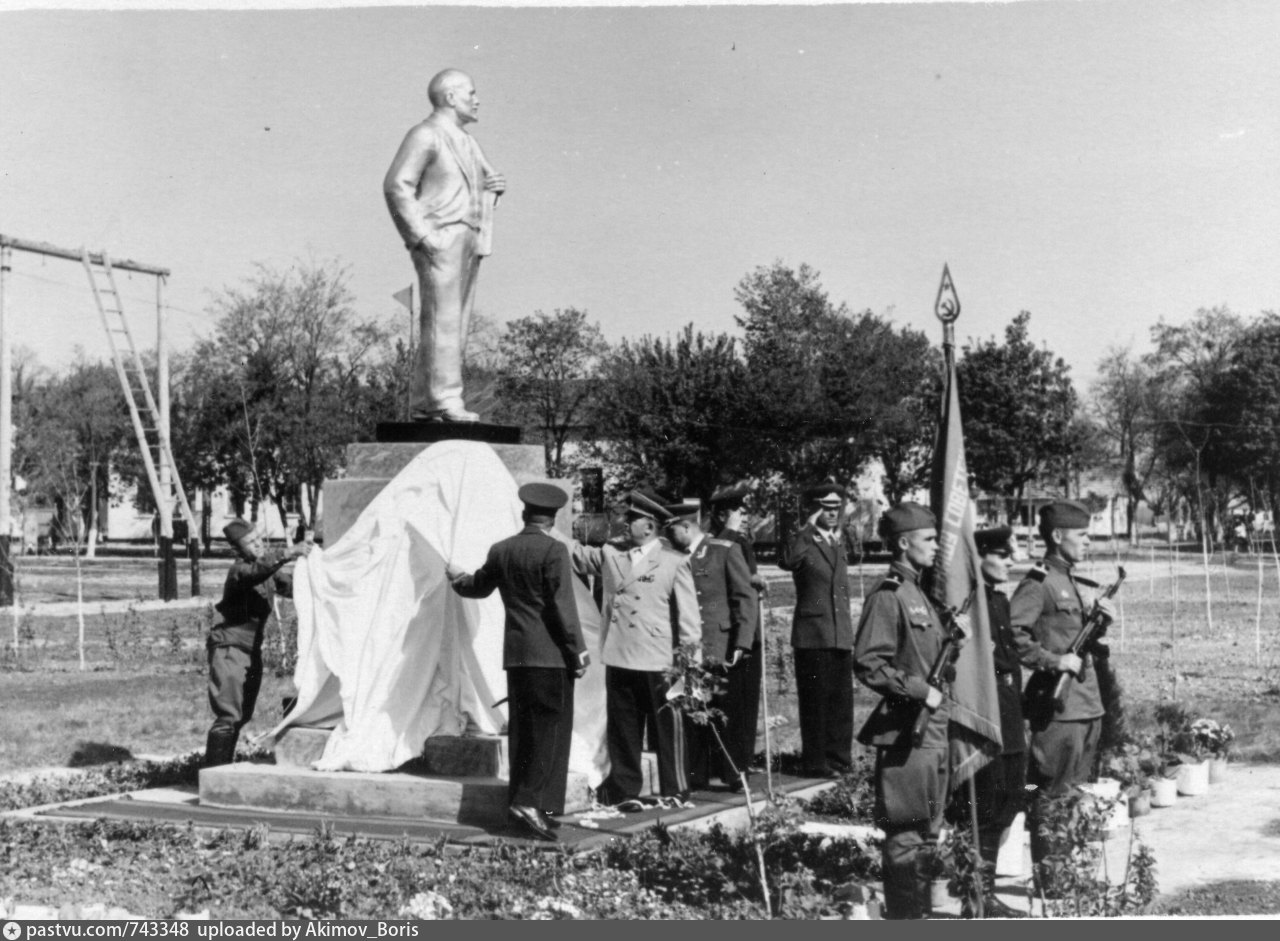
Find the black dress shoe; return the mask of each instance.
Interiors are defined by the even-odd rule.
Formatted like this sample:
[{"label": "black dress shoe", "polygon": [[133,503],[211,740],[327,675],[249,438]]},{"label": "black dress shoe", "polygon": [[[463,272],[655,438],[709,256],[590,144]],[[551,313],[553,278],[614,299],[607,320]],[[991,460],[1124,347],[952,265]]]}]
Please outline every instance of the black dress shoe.
[{"label": "black dress shoe", "polygon": [[983,914],[985,918],[996,919],[1017,919],[1030,917],[1029,912],[1010,907],[993,894],[984,896],[983,903]]},{"label": "black dress shoe", "polygon": [[519,805],[512,805],[509,809],[509,816],[538,839],[549,841],[556,841],[557,837],[547,825],[541,812],[535,808]]},{"label": "black dress shoe", "polygon": [[553,830],[561,828],[561,822],[549,811],[543,810],[541,812],[543,820],[547,827]]}]

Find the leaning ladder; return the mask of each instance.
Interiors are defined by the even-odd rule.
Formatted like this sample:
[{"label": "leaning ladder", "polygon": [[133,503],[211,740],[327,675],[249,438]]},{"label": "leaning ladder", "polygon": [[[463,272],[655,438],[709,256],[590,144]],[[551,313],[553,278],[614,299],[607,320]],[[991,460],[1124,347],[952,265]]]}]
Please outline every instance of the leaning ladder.
[{"label": "leaning ladder", "polygon": [[[198,532],[173,459],[168,435],[161,429],[159,414],[142,362],[125,317],[109,257],[105,252],[95,259],[87,250],[82,252],[82,259],[102,322],[108,338],[117,375],[124,393],[150,485],[157,507],[172,507],[176,501],[192,539]],[[139,396],[146,415],[139,409]],[[167,483],[168,493],[161,482]]]}]

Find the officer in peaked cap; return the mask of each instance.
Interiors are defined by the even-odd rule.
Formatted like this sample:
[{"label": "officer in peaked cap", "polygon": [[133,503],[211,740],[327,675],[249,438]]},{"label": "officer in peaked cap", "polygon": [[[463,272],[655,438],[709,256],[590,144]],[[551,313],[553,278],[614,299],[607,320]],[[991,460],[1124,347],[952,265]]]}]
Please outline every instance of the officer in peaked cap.
[{"label": "officer in peaked cap", "polygon": [[746,662],[757,638],[759,605],[746,562],[736,542],[706,536],[699,523],[700,505],[696,501],[667,506],[672,516],[667,525],[673,546],[689,555],[697,596],[702,627],[702,657],[710,669],[724,674],[724,686],[714,693],[709,705],[724,714],[723,722],[716,721],[724,749],[716,742],[716,735],[709,726],[686,719],[685,731],[688,743],[688,773],[691,788],[705,787],[715,775],[732,789],[742,788],[738,773],[746,773],[754,754],[743,749],[747,739],[742,728],[748,718],[742,714],[743,685],[750,680]]},{"label": "officer in peaked cap", "polygon": [[673,516],[655,493],[633,489],[627,496],[628,544],[593,547],[574,541],[571,554],[574,569],[579,575],[599,577],[602,582],[601,658],[605,665],[606,737],[611,770],[596,794],[603,804],[617,804],[638,798],[643,784],[642,751],[645,728],[649,727],[658,762],[660,795],[685,800],[690,789],[686,772],[686,749],[682,715],[666,703],[670,684],[664,672],[673,665],[675,649],[687,645],[700,646],[702,634],[697,595],[688,556],[662,542],[659,531]]},{"label": "officer in peaked cap", "polygon": [[563,488],[548,482],[529,482],[520,488],[517,495],[524,504],[524,529],[491,547],[484,565],[473,574],[450,571],[451,586],[462,597],[483,599],[498,589],[505,609],[503,665],[508,677],[509,817],[529,835],[542,840],[555,840],[556,816],[564,813],[574,709],[574,680],[584,675],[590,660],[578,617],[569,549],[551,534],[557,512],[569,499]]},{"label": "officer in peaked cap", "polygon": [[[1026,700],[1031,733],[1027,772],[1028,784],[1037,786],[1030,813],[1033,863],[1040,864],[1054,849],[1041,827],[1046,800],[1064,795],[1089,780],[1105,711],[1096,669],[1090,668],[1090,662],[1107,654],[1105,643],[1099,643],[1081,657],[1068,651],[1096,597],[1094,583],[1075,574],[1075,566],[1084,559],[1088,548],[1091,514],[1083,504],[1070,500],[1055,500],[1039,509],[1039,532],[1046,546],[1045,557],[1020,582],[1010,603],[1010,621],[1021,664],[1036,671],[1028,681]],[[1051,698],[1035,695],[1038,690],[1051,690],[1064,671],[1078,677],[1069,685],[1062,711],[1052,709]],[[1097,598],[1106,624],[1115,616],[1110,600]],[[1045,891],[1052,891],[1052,876],[1037,865],[1037,877]],[[1038,701],[1049,708],[1033,706]]]},{"label": "officer in peaked cap", "polygon": [[814,777],[836,777],[852,768],[853,714],[852,654],[854,634],[850,608],[847,546],[839,523],[846,490],[833,482],[808,487],[802,495],[810,515],[805,525],[780,547],[779,566],[792,574],[796,595],[791,640],[794,652],[804,774]]},{"label": "officer in peaked cap", "polygon": [[222,600],[214,607],[222,619],[211,628],[207,643],[209,668],[208,699],[215,718],[207,736],[205,766],[232,763],[240,730],[252,719],[261,682],[263,629],[272,612],[275,593],[291,598],[292,584],[290,573],[280,571],[285,564],[310,552],[312,544],[301,542],[285,550],[266,550],[262,536],[249,522],[237,517],[224,526],[223,534],[238,556],[227,573]]},{"label": "officer in peaked cap", "polygon": [[[983,766],[974,777],[979,833],[979,851],[983,862],[984,916],[990,918],[1017,918],[1027,914],[1005,904],[995,893],[995,870],[1001,838],[1004,832],[1024,808],[1026,753],[1026,737],[1022,705],[1022,672],[1010,622],[1010,601],[998,586],[1008,581],[1015,552],[1012,529],[1007,525],[977,531],[974,535],[986,597],[1003,746],[1001,755]],[[957,826],[968,826],[971,816],[967,788],[956,788],[947,817]]]},{"label": "officer in peaked cap", "polygon": [[[859,622],[854,653],[854,671],[861,682],[883,697],[859,733],[859,742],[876,748],[875,822],[886,834],[881,852],[887,919],[921,918],[931,914],[931,860],[944,817],[949,788],[948,725],[950,711],[945,679],[941,688],[929,683],[929,674],[948,636],[936,609],[920,584],[922,572],[932,567],[938,550],[936,520],[929,508],[906,501],[882,514],[878,533],[893,556],[889,572],[867,595]],[[931,714],[920,743],[913,742],[912,727],[922,708]]]}]

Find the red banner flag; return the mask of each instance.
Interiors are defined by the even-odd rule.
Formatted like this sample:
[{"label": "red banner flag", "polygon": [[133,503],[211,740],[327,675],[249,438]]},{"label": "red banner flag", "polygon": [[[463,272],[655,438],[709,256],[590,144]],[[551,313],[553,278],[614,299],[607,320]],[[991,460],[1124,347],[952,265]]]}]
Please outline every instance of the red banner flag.
[{"label": "red banner flag", "polygon": [[998,754],[1002,745],[1000,719],[993,659],[993,645],[978,552],[974,541],[975,512],[970,495],[954,362],[949,355],[945,402],[934,458],[932,496],[933,509],[938,521],[939,551],[931,575],[931,594],[937,603],[968,612],[971,623],[968,636],[956,663],[956,679],[952,686],[952,788],[961,784]]}]

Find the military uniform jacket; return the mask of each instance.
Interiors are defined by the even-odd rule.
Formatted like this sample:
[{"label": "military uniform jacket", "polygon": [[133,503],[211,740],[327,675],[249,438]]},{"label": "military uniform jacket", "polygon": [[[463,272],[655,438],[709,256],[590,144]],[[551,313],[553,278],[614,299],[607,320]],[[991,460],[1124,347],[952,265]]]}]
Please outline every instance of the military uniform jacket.
[{"label": "military uniform jacket", "polygon": [[[1052,554],[1030,571],[1019,584],[1012,598],[1010,615],[1015,643],[1022,664],[1035,669],[1053,670],[1081,629],[1084,615],[1093,601],[1091,583],[1085,584],[1072,575],[1070,563]],[[1086,673],[1084,682],[1074,681],[1069,684],[1063,711],[1054,716],[1059,721],[1092,719],[1104,715],[1096,670],[1085,655]]]},{"label": "military uniform jacket", "polygon": [[278,572],[288,560],[280,550],[270,550],[252,562],[237,558],[229,569],[224,586],[223,598],[214,606],[222,620],[211,629],[208,643],[209,647],[236,647],[252,653],[261,647],[263,627],[273,611],[273,601],[277,592],[286,597],[292,597],[292,574]]},{"label": "military uniform jacket", "polygon": [[502,599],[505,611],[503,669],[526,667],[576,669],[579,655],[586,651],[573,590],[573,575],[569,552],[565,545],[536,526],[529,525],[516,535],[491,546],[485,564],[473,574],[460,579],[452,585],[461,596],[473,598],[487,597],[497,588]]},{"label": "military uniform jacket", "polygon": [[750,538],[745,534],[736,530],[726,528],[714,534],[714,538],[730,541],[737,545],[741,550],[751,575],[757,575],[758,566],[753,544]]},{"label": "military uniform jacket", "polygon": [[605,665],[641,671],[663,671],[672,665],[674,649],[685,644],[700,644],[702,632],[698,611],[698,601],[688,555],[663,544],[657,545],[633,566],[628,551],[612,545],[597,547],[574,543],[571,555],[575,571],[580,574],[601,577],[603,591],[601,639],[602,659]]},{"label": "military uniform jacket", "polygon": [[1000,712],[1003,754],[1024,753],[1026,736],[1022,705],[1022,671],[1010,621],[1010,602],[1007,596],[990,585],[986,585],[987,603],[993,647],[993,658],[997,684],[997,698]]},{"label": "military uniform jacket", "polygon": [[[928,675],[945,641],[945,630],[935,607],[920,586],[918,573],[908,565],[896,561],[891,564],[889,575],[869,591],[863,608],[854,649],[854,673],[860,681],[883,697],[859,733],[858,739],[863,745],[892,746],[911,734],[911,728],[929,692]],[[943,747],[946,743],[950,700],[946,696],[934,714],[926,731],[922,747]]]},{"label": "military uniform jacket", "polygon": [[704,659],[725,661],[734,648],[750,649],[753,645],[758,627],[758,607],[756,593],[750,583],[750,573],[739,547],[734,543],[723,539],[703,538],[689,556],[697,596],[702,629],[702,644]]},{"label": "military uniform jacket", "polygon": [[838,533],[834,544],[814,526],[806,525],[782,546],[779,558],[779,567],[792,573],[796,594],[791,643],[793,647],[819,649],[825,648],[852,649],[854,637],[851,613],[847,569],[848,561],[843,534]]}]

